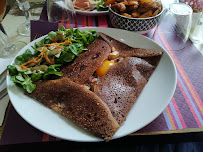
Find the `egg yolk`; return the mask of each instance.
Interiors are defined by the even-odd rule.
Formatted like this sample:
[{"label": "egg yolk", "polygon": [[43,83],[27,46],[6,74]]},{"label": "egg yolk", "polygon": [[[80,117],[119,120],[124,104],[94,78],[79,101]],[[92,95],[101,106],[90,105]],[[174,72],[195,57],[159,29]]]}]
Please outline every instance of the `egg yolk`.
[{"label": "egg yolk", "polygon": [[114,64],[114,62],[106,60],[104,61],[103,61],[102,65],[98,67],[96,71],[97,75],[101,77],[106,74],[107,70]]}]

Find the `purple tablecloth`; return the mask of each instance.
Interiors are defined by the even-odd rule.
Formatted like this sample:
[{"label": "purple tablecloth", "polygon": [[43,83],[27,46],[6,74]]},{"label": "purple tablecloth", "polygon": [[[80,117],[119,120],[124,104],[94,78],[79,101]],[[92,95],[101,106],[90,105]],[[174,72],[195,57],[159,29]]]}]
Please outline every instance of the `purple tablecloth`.
[{"label": "purple tablecloth", "polygon": [[[144,134],[150,134],[173,133],[178,133],[194,131],[201,131],[203,126],[203,82],[202,78],[203,74],[203,57],[197,49],[189,39],[186,44],[184,49],[177,51],[172,51],[176,44],[177,45],[174,39],[166,40],[164,35],[162,32],[167,27],[167,23],[164,25],[160,26],[157,34],[155,38],[156,42],[166,49],[173,59],[177,69],[177,87],[174,95],[169,104],[166,108],[161,115],[148,125],[135,133],[131,135]],[[23,120],[14,109],[11,105],[7,119],[0,142],[1,145],[7,144],[24,143],[45,141],[60,140],[56,138],[48,135],[36,129]],[[42,14],[39,21],[31,21],[31,40],[39,36],[46,34],[51,30],[57,30],[58,26],[63,25],[67,28],[70,28],[76,26],[72,23],[53,23],[47,22],[46,7],[43,8]],[[88,26],[94,26],[111,27],[108,16],[88,16],[78,15],[78,23],[79,27]]]}]

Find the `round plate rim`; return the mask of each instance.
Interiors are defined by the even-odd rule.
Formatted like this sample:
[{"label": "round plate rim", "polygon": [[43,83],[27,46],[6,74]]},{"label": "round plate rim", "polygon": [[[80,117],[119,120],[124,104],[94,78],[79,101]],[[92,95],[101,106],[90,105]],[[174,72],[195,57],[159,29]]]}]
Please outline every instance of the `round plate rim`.
[{"label": "round plate rim", "polygon": [[[132,132],[131,133],[135,132],[144,127],[150,123],[160,115],[169,103],[175,91],[177,82],[177,73],[175,64],[172,58],[169,53],[158,44],[152,40],[142,35],[137,34],[137,33],[120,29],[110,28],[92,27],[82,27],[81,30],[92,30],[101,31],[105,31],[109,32],[109,30],[114,30],[114,32],[121,32],[121,31],[127,34],[129,33],[133,34],[132,33],[136,36],[141,38],[141,37],[150,41],[159,46],[167,56],[168,56],[173,68],[174,72],[175,72],[173,76],[174,76],[174,83],[173,88],[171,88],[170,98],[164,105],[165,108],[161,109],[152,120],[147,122],[145,125],[138,128]],[[10,82],[10,77],[8,73],[7,75],[7,81],[8,87],[7,87],[9,98],[10,96],[10,100],[14,108],[21,117],[27,122],[31,125],[39,130],[48,134],[55,137],[67,140],[81,142],[96,142],[103,141],[102,139],[98,138],[88,139],[90,140],[79,139],[77,140],[69,138],[65,138],[51,133],[44,130],[34,124],[29,120],[19,111],[13,98],[12,97],[12,92],[10,89],[9,85],[11,81]],[[41,39],[46,36],[47,35],[45,35],[33,41],[24,47],[14,58],[15,60],[15,57],[23,53],[22,51],[28,46],[32,46],[30,45],[33,44],[37,41]],[[112,138],[112,139],[116,139],[127,135],[130,133],[126,133],[121,136],[117,136]],[[13,59],[12,64],[14,61]],[[59,113],[58,115],[60,115]]]}]

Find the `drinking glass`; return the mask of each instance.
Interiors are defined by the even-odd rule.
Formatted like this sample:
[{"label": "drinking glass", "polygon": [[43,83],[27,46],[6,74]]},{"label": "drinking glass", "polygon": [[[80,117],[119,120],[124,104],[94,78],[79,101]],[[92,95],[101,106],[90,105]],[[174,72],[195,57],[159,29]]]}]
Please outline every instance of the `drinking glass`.
[{"label": "drinking glass", "polygon": [[47,10],[48,20],[51,22],[59,22],[63,20],[63,22],[65,22],[74,23],[77,28],[77,23],[76,21],[77,19],[75,10],[73,5],[73,1],[71,0],[47,0]]},{"label": "drinking glass", "polygon": [[203,0],[181,0],[179,1],[188,5],[193,9],[192,20],[192,24],[190,34],[190,38],[194,43],[203,44]]},{"label": "drinking glass", "polygon": [[188,39],[190,32],[192,20],[192,13],[193,11],[191,7],[186,4],[182,3],[171,3],[164,16],[161,20],[159,24],[159,26],[154,33],[153,39],[156,36],[158,36],[165,39],[167,42],[171,42],[172,50],[176,51],[179,50],[183,49],[185,46],[185,44]]},{"label": "drinking glass", "polygon": [[0,58],[11,58],[15,56],[19,50],[21,50],[25,45],[25,43],[24,42],[16,41],[11,41],[9,37],[8,37],[1,23],[3,19],[4,13],[5,15],[7,0],[0,0],[0,23],[1,27],[3,30],[0,31],[0,40],[2,41],[3,47],[0,47]]},{"label": "drinking glass", "polygon": [[21,25],[18,29],[18,33],[23,36],[30,36],[30,22],[31,14],[29,10],[30,6],[29,2],[25,0],[16,0],[18,3],[20,10],[22,10],[24,13],[26,20],[26,22]]},{"label": "drinking glass", "polygon": [[200,18],[196,24],[195,26],[194,24],[194,26],[190,33],[190,38],[194,43],[203,44],[203,13],[201,13],[201,17]]},{"label": "drinking glass", "polygon": [[161,0],[162,4],[164,8],[169,9],[169,5],[173,3],[179,3],[179,0]]}]

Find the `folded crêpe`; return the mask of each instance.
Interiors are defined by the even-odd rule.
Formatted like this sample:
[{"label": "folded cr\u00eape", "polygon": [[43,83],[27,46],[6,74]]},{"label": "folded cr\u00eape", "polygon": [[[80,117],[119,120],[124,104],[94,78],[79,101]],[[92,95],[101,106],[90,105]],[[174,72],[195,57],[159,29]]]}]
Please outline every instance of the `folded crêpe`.
[{"label": "folded cr\u00eape", "polygon": [[65,67],[60,71],[63,75],[63,77],[67,77],[71,79],[73,81],[80,84],[84,84],[89,78],[92,74],[93,75],[96,70],[109,55],[111,51],[111,47],[100,37],[99,37],[89,45],[86,52],[78,56],[72,64]]},{"label": "folded cr\u00eape", "polygon": [[163,53],[162,51],[152,50],[140,48],[134,48],[127,45],[121,42],[116,40],[113,38],[103,33],[99,32],[99,35],[108,43],[110,47],[114,47],[116,51],[120,52],[119,53],[119,56],[124,57],[133,57],[131,56],[140,57],[153,57],[158,56],[160,57]]},{"label": "folded cr\u00eape", "polygon": [[[54,110],[68,118],[81,127],[87,130],[97,136],[102,138],[106,141],[109,141],[118,129],[122,123],[122,122],[126,120],[127,115],[149,79],[159,62],[162,55],[161,51],[136,48],[133,48],[106,35],[99,32],[100,36],[88,46],[88,51],[78,56],[73,63],[62,68],[60,72],[63,72],[63,77],[55,80],[41,80],[36,83],[37,87],[31,94],[25,93],[30,97],[34,98],[42,103],[46,106]],[[113,47],[119,52],[119,57],[123,58],[123,60],[111,66],[103,77],[98,78],[99,81],[95,84],[93,90],[89,90],[86,86],[91,76],[94,75],[98,67],[101,66],[103,61],[107,59]]]},{"label": "folded cr\u00eape", "polygon": [[105,102],[106,102],[112,113],[120,126],[124,120],[125,121],[128,113],[138,97],[147,82],[158,64],[163,53],[163,52],[155,50],[151,50],[138,48],[133,48],[112,38],[108,36],[103,33],[99,33],[100,35],[110,46],[115,48],[115,50],[119,52],[119,56],[125,59],[111,67],[108,71],[100,80],[98,84],[93,91]]},{"label": "folded cr\u00eape", "polygon": [[102,138],[106,141],[109,141],[116,131],[120,127],[115,119],[112,115],[106,103],[101,100],[97,95],[88,89],[83,85],[78,84],[66,77],[61,78],[63,79],[51,80],[41,80],[36,83],[36,89],[30,94],[27,93],[27,95],[39,101],[49,108],[61,114],[72,121],[79,126],[90,132],[96,136]]},{"label": "folded cr\u00eape", "polygon": [[108,106],[120,126],[124,120],[125,121],[128,113],[138,97],[148,80],[150,73],[152,73],[154,69],[154,66],[153,66],[144,60],[140,58],[134,57],[127,57],[120,62],[115,65],[110,69],[108,71],[100,80],[98,84],[95,88],[94,91]]}]

